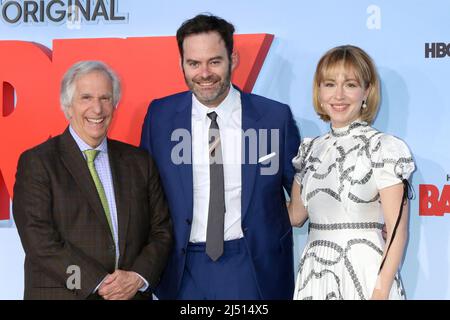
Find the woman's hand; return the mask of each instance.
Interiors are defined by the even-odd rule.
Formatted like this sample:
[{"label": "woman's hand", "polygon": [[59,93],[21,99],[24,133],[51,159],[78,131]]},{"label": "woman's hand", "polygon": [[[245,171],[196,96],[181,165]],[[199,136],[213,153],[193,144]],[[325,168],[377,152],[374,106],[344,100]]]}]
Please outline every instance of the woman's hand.
[{"label": "woman's hand", "polygon": [[308,218],[308,214],[306,208],[305,208],[300,196],[301,190],[300,185],[294,180],[292,185],[291,196],[291,201],[287,203],[290,221],[292,226],[301,227]]}]

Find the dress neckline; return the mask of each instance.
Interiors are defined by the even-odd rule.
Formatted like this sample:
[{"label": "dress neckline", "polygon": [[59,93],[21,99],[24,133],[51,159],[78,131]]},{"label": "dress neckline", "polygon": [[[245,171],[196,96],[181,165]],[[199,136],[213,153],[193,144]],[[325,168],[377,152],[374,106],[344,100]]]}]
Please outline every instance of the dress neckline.
[{"label": "dress neckline", "polygon": [[351,134],[355,133],[355,131],[359,131],[360,128],[365,127],[369,124],[368,123],[359,119],[357,119],[348,125],[344,127],[336,128],[330,126],[331,130],[330,129],[331,136],[338,138],[339,137],[349,136]]}]

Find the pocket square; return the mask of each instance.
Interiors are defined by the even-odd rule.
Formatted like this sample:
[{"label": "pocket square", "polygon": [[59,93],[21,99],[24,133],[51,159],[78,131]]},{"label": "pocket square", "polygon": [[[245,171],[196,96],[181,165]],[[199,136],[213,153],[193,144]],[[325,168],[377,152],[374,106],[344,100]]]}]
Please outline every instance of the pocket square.
[{"label": "pocket square", "polygon": [[276,155],[276,152],[273,152],[271,153],[261,157],[258,159],[258,163],[261,163],[268,160]]}]

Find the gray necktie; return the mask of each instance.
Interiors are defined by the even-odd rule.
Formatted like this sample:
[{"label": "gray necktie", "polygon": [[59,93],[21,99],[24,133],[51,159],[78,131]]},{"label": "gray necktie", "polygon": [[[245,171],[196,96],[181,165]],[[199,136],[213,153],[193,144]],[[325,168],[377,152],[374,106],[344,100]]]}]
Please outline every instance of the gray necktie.
[{"label": "gray necktie", "polygon": [[209,209],[207,226],[206,245],[206,254],[215,262],[223,253],[224,231],[225,198],[224,191],[224,179],[222,153],[219,129],[216,119],[217,119],[217,115],[215,112],[211,112],[206,115],[211,119],[211,124],[209,130],[209,147],[210,169],[210,186]]}]

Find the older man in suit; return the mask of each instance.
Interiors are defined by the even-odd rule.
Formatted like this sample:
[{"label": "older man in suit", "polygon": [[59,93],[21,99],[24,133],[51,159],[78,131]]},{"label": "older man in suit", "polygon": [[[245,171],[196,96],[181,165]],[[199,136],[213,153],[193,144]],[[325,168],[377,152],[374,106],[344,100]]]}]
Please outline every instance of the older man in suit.
[{"label": "older man in suit", "polygon": [[62,108],[70,124],[65,132],[23,153],[19,161],[14,189],[13,213],[25,253],[25,299],[129,299],[150,298],[152,290],[157,286],[172,244],[172,225],[157,169],[152,159],[143,151],[133,146],[106,138],[107,132],[120,96],[120,82],[114,71],[100,61],[83,61],[74,65],[67,71],[62,80],[60,98]]}]

